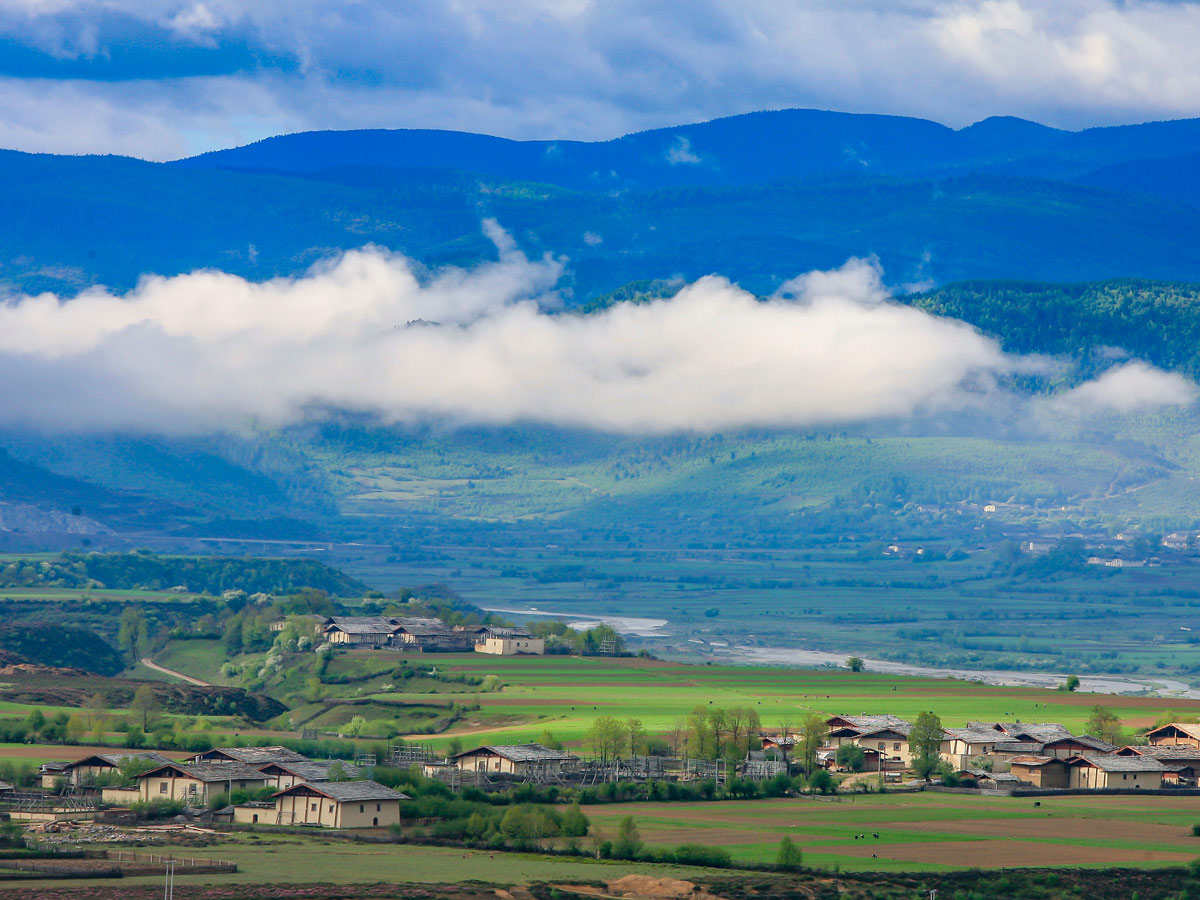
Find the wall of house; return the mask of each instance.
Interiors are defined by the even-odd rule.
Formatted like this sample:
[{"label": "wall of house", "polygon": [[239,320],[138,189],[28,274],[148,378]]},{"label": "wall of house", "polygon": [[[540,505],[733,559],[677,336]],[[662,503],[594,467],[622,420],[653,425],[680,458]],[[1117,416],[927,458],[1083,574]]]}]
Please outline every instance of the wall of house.
[{"label": "wall of house", "polygon": [[1200,748],[1200,739],[1190,737],[1181,733],[1172,735],[1168,734],[1160,735],[1153,735],[1149,737],[1149,744],[1159,746],[1182,746]]},{"label": "wall of house", "polygon": [[326,797],[289,795],[276,799],[279,824],[310,824],[338,828],[359,828],[384,827],[400,822],[400,800],[360,801],[337,802]]},{"label": "wall of house", "polygon": [[268,786],[268,781],[265,776],[259,779],[235,779],[231,781],[203,782],[192,778],[152,776],[139,779],[139,793],[142,800],[168,799],[202,804],[206,803],[210,794],[214,795],[237,789],[256,790]]},{"label": "wall of house", "polygon": [[468,771],[514,773],[516,770],[512,761],[505,758],[485,753],[475,755],[460,757],[458,761],[459,768]]},{"label": "wall of house", "polygon": [[123,806],[141,800],[141,792],[136,788],[115,788],[107,787],[102,789],[101,793],[102,803]]},{"label": "wall of house", "polygon": [[1163,775],[1159,772],[1106,772],[1098,768],[1080,765],[1071,767],[1070,788],[1111,788],[1157,790],[1161,788]]},{"label": "wall of house", "polygon": [[1011,768],[1011,773],[1022,780],[1038,787],[1051,788],[1065,788],[1070,787],[1070,774],[1065,766],[1052,764],[1039,766],[1023,766],[1015,763]]},{"label": "wall of house", "polygon": [[278,808],[247,807],[238,806],[233,809],[233,822],[248,824],[277,824],[278,814]]},{"label": "wall of house", "polygon": [[340,803],[340,827],[351,828],[385,827],[400,822],[400,804],[398,800],[369,801],[351,801]]},{"label": "wall of house", "polygon": [[544,640],[539,638],[502,638],[490,637],[473,646],[476,652],[498,655],[544,655]]},{"label": "wall of house", "polygon": [[331,827],[338,827],[337,804],[328,798],[316,796],[303,796],[294,794],[276,798],[279,823],[284,825],[301,824],[313,824]]}]

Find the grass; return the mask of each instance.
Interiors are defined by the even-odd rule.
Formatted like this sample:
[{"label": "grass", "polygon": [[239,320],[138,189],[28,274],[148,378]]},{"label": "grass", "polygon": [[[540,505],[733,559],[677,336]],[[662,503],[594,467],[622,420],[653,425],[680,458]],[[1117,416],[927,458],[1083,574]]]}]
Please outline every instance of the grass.
[{"label": "grass", "polygon": [[[478,881],[512,885],[534,880],[557,881],[581,881],[609,880],[634,872],[663,877],[687,878],[712,874],[712,870],[673,866],[544,856],[403,845],[371,845],[311,837],[240,835],[196,851],[196,855],[237,862],[240,871],[230,876],[178,876],[179,883],[364,883],[368,882],[427,883]],[[48,882],[27,881],[7,883],[0,881],[0,889],[34,890],[40,887],[84,885],[89,882],[58,881]],[[162,884],[162,877],[135,877],[122,879],[123,884]]]}]

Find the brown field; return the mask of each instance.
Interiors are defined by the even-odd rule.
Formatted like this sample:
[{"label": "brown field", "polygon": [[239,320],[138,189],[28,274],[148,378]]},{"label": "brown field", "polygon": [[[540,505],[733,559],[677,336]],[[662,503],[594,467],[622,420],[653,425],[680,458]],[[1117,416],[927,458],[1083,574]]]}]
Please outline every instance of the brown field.
[{"label": "brown field", "polygon": [[1183,865],[1196,857],[1192,853],[1074,845],[1029,841],[998,840],[913,843],[906,845],[876,845],[839,847],[835,850],[827,848],[803,847],[805,852],[815,851],[868,859],[875,857],[897,861],[983,868],[1079,865],[1120,865],[1139,862],[1176,862]]},{"label": "brown field", "polygon": [[[1048,817],[1043,819],[1025,818],[1021,819],[975,820],[955,821],[953,828],[958,833],[993,837],[1064,838],[1107,841],[1117,839],[1134,843],[1178,843],[1200,853],[1200,840],[1190,835],[1190,828],[1173,825],[1125,821],[1118,823],[1102,819],[1088,818]],[[948,828],[945,822],[881,822],[877,827],[903,831],[943,832]]]}]

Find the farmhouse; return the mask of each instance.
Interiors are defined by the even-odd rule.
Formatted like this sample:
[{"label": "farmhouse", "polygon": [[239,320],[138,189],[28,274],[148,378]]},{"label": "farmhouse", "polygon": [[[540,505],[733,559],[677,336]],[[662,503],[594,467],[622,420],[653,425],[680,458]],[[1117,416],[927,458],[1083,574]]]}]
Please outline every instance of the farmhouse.
[{"label": "farmhouse", "polygon": [[997,745],[1008,737],[991,726],[979,727],[979,723],[970,723],[967,727],[945,729],[948,741],[947,751],[944,755],[951,765],[959,768],[966,767],[971,759],[989,756],[995,751]]},{"label": "farmhouse", "polygon": [[239,763],[225,762],[201,762],[188,764],[168,763],[137,776],[139,798],[143,801],[161,799],[182,801],[191,806],[205,806],[211,797],[237,790],[260,790],[269,786],[268,776],[256,769]]},{"label": "farmhouse", "polygon": [[1140,756],[1154,759],[1176,772],[1175,781],[1195,781],[1200,773],[1200,749],[1187,746],[1157,745],[1146,745],[1144,746],[1125,746],[1116,751],[1117,756]]},{"label": "farmhouse", "polygon": [[1069,770],[1071,788],[1098,788],[1161,789],[1166,768],[1154,758],[1136,756],[1081,756],[1073,756],[1065,762]]},{"label": "farmhouse", "polygon": [[[314,825],[337,828],[356,828],[385,827],[400,822],[400,802],[412,798],[372,781],[349,781],[312,784],[297,784],[276,794],[274,814],[275,824],[292,825]],[[250,811],[239,813],[243,808],[234,811],[237,821],[261,822],[262,811]]]},{"label": "farmhouse", "polygon": [[418,649],[423,652],[436,651],[449,651],[469,649],[469,638],[461,632],[456,633],[439,620],[422,621],[403,621],[395,627],[393,640],[406,648]]},{"label": "farmhouse", "polygon": [[1070,773],[1065,760],[1041,755],[1014,756],[1010,761],[1010,774],[1023,782],[1042,788],[1066,788],[1070,786]]},{"label": "farmhouse", "polygon": [[218,748],[203,752],[189,758],[188,762],[231,762],[255,766],[275,762],[311,762],[308,758],[297,752],[282,746],[263,746],[261,747],[246,747]]},{"label": "farmhouse", "polygon": [[310,784],[330,781],[331,768],[339,781],[352,779],[360,777],[361,771],[358,766],[348,763],[333,761],[312,761],[306,760],[301,762],[274,762],[254,766],[268,778],[270,786],[283,790],[305,782]]},{"label": "farmhouse", "polygon": [[65,761],[50,761],[40,764],[38,772],[42,787],[47,788],[54,788],[58,780],[65,777],[65,771],[69,763]]},{"label": "farmhouse", "polygon": [[342,618],[325,626],[324,635],[331,644],[354,646],[383,646],[391,641],[397,627],[388,620],[380,619],[353,621],[348,618]]},{"label": "farmhouse", "polygon": [[493,773],[524,775],[546,772],[560,772],[577,762],[578,758],[566,752],[551,749],[536,743],[519,745],[484,746],[460,753],[451,757],[460,770]]},{"label": "farmhouse", "polygon": [[476,652],[507,656],[518,655],[543,655],[545,651],[544,639],[533,637],[529,632],[519,628],[508,628],[490,627],[473,647]]},{"label": "farmhouse", "polygon": [[61,777],[74,787],[95,785],[99,776],[117,773],[123,765],[135,760],[145,764],[144,768],[148,769],[163,764],[171,762],[169,758],[154,752],[134,752],[130,753],[95,754],[67,764],[55,775],[55,779]]},{"label": "farmhouse", "polygon": [[1187,723],[1170,723],[1147,732],[1147,738],[1150,745],[1157,746],[1182,746],[1194,748],[1200,748],[1200,725]]}]

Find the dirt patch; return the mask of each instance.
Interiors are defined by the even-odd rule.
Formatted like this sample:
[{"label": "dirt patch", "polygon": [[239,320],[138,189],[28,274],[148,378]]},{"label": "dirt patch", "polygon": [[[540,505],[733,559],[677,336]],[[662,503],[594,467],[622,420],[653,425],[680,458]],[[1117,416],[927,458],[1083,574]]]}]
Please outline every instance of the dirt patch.
[{"label": "dirt patch", "polygon": [[1133,862],[1165,861],[1185,863],[1195,858],[1195,853],[1103,847],[1093,847],[1032,841],[998,840],[954,841],[834,848],[826,846],[804,847],[805,852],[814,852],[869,859],[874,855],[880,859],[982,868],[1102,864],[1116,865]]},{"label": "dirt patch", "polygon": [[939,832],[951,831],[958,833],[985,836],[1031,838],[1075,838],[1087,840],[1110,840],[1117,838],[1123,841],[1149,843],[1189,843],[1200,848],[1196,839],[1190,836],[1190,830],[1181,826],[1123,821],[1119,823],[1101,819],[1056,817],[1041,818],[958,820],[951,822],[905,822],[881,823],[879,827],[906,831]]},{"label": "dirt patch", "polygon": [[666,898],[666,900],[678,900],[678,898],[690,898],[697,891],[697,886],[692,882],[668,878],[655,878],[650,876],[631,874],[606,884],[611,894],[650,898]]}]

